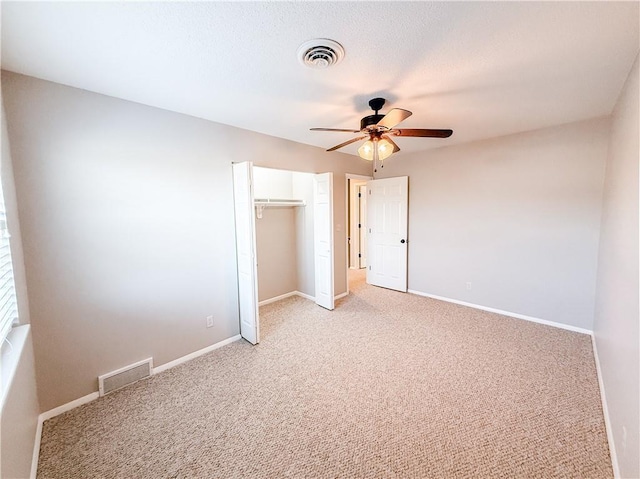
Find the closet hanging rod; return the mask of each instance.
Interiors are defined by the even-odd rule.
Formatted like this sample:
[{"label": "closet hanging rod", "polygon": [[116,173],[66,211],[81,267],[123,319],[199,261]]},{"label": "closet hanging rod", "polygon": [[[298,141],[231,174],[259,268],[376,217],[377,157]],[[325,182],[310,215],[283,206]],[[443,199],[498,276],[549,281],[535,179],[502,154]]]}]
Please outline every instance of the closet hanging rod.
[{"label": "closet hanging rod", "polygon": [[289,207],[306,206],[306,202],[303,200],[297,200],[275,199],[255,199],[254,204],[257,206],[262,206],[285,207]]},{"label": "closet hanging rod", "polygon": [[259,220],[263,217],[263,212],[265,207],[302,207],[306,206],[306,202],[303,200],[295,200],[273,199],[255,199],[254,204],[256,208],[256,215]]}]

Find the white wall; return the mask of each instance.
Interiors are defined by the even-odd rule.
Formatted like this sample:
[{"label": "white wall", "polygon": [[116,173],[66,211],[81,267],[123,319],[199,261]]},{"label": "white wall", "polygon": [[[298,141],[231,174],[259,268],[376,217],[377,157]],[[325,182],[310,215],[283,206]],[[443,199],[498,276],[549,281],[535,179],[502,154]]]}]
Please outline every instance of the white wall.
[{"label": "white wall", "polygon": [[[379,171],[376,177],[409,176],[409,248],[408,283],[410,289],[430,294],[592,330],[601,201],[609,122],[605,118],[488,140],[413,154],[392,156]],[[407,138],[404,141],[438,141]],[[472,284],[470,292],[465,288],[468,281]]]},{"label": "white wall", "polygon": [[637,57],[614,111],[606,173],[599,257],[594,333],[615,449],[621,478],[640,478],[640,406],[639,365],[640,361],[639,344],[639,272],[638,268],[639,224],[639,107],[639,61]]},{"label": "white wall", "polygon": [[294,199],[293,190],[293,172],[291,171],[268,168],[254,167],[253,172],[254,199]]},{"label": "white wall", "polygon": [[[2,400],[0,418],[0,448],[1,452],[0,461],[0,476],[4,479],[21,479],[30,477],[34,447],[38,422],[39,410],[32,339],[29,330],[29,325],[22,325],[13,330],[10,337],[13,346],[13,350],[2,349],[2,358],[3,384],[6,380],[8,388],[2,391]],[[4,377],[9,370],[12,374],[10,378]]]},{"label": "white wall", "polygon": [[10,332],[9,337],[12,347],[6,343],[0,344],[0,389],[1,393],[0,410],[0,478],[27,478],[30,474],[38,417],[40,410],[36,385],[36,378],[32,339],[29,329],[30,318],[23,257],[21,231],[18,216],[10,148],[5,117],[4,106],[1,110],[2,133],[1,138],[1,163],[2,189],[7,215],[7,222],[11,237],[11,247],[19,316],[21,325]]},{"label": "white wall", "polygon": [[[296,222],[297,280],[297,291],[315,298],[315,266],[314,219],[314,191],[313,186],[314,176],[307,173],[293,172],[293,197],[306,201],[306,206],[301,208],[295,208]],[[339,270],[340,266],[336,264],[335,275],[344,280],[336,291],[345,292],[346,284],[342,275],[343,267]],[[337,241],[343,240],[336,232]],[[334,192],[334,202],[338,192]]]},{"label": "white wall", "polygon": [[[370,163],[339,153],[329,154],[320,149],[4,71],[2,79],[24,245],[39,393],[44,411],[98,390],[96,376],[150,356],[158,366],[239,333],[231,162],[252,161],[257,165],[313,172],[332,171],[343,178],[345,173],[368,174]],[[336,185],[336,229],[341,216],[344,225],[344,186]],[[345,265],[344,239],[336,243],[338,264]],[[346,274],[341,266],[336,288],[346,288]],[[216,327],[207,329],[205,317],[214,314]]]}]

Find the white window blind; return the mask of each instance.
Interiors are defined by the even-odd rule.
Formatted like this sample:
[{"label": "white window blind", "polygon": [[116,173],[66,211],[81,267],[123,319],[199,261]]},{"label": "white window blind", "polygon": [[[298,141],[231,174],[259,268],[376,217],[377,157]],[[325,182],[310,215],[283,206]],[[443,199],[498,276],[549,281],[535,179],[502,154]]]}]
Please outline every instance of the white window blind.
[{"label": "white window blind", "polygon": [[0,346],[13,325],[16,324],[18,319],[16,297],[10,245],[10,236],[7,227],[5,204],[2,189],[0,183]]}]

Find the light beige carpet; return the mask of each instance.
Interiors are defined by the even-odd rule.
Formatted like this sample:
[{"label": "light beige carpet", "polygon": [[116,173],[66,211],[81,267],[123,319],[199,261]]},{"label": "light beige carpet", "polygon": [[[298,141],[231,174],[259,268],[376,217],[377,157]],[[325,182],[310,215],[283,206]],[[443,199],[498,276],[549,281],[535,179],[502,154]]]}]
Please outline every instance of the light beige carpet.
[{"label": "light beige carpet", "polygon": [[590,337],[420,297],[367,286],[359,278],[350,296],[337,302],[336,311],[329,312],[302,298],[292,298],[261,308],[262,342],[255,348],[242,340],[45,422],[37,478],[232,478],[237,477],[366,478],[608,478],[612,475]]}]

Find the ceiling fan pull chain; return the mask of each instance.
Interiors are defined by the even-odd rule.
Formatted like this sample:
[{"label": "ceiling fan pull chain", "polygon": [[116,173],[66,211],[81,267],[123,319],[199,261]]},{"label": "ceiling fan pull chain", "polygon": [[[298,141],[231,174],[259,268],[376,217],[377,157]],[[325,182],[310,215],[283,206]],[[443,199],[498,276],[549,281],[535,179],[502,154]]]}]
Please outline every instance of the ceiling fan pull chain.
[{"label": "ceiling fan pull chain", "polygon": [[374,168],[374,172],[377,172],[377,166],[379,159],[379,151],[378,149],[379,145],[379,141],[378,137],[374,137],[372,138],[373,142],[373,156]]}]

